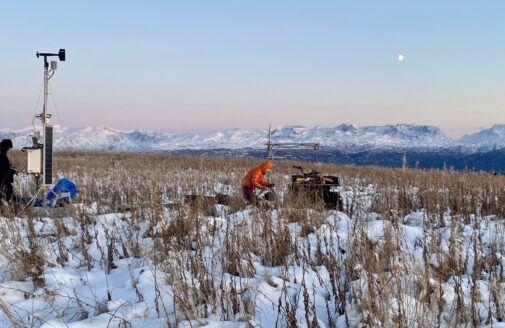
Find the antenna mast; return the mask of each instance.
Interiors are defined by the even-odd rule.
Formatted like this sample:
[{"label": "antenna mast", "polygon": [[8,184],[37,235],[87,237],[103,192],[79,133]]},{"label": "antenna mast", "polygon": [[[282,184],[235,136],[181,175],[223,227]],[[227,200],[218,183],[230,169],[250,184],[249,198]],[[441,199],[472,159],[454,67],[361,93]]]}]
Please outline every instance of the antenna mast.
[{"label": "antenna mast", "polygon": [[268,153],[268,160],[274,160],[275,158],[282,159],[287,158],[284,156],[275,156],[274,151],[277,150],[320,150],[320,146],[319,143],[272,143],[271,136],[271,126],[269,123],[268,142],[266,145]]},{"label": "antenna mast", "polygon": [[42,170],[41,175],[42,181],[40,182],[39,188],[43,190],[42,198],[44,207],[46,206],[45,190],[48,189],[52,182],[52,161],[53,127],[49,123],[50,116],[52,115],[47,113],[48,87],[48,82],[54,74],[54,72],[57,68],[57,61],[51,61],[51,67],[49,70],[49,65],[47,57],[57,56],[60,61],[65,61],[66,58],[65,49],[60,49],[58,53],[36,53],[37,58],[44,57],[44,101],[42,114],[36,115],[36,117],[40,119],[43,125],[42,165]]}]

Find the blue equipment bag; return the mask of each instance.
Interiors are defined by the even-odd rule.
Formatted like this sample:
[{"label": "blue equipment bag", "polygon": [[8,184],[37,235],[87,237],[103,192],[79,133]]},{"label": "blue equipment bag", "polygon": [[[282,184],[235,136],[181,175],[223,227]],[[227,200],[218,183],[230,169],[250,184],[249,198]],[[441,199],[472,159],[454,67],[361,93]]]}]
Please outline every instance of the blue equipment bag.
[{"label": "blue equipment bag", "polygon": [[[47,197],[47,202],[51,204],[57,197],[60,202],[64,204],[68,204],[71,202],[71,198],[75,197],[77,193],[77,189],[75,183],[72,182],[66,179],[60,179],[53,189],[48,192]],[[67,193],[69,194],[62,197],[61,193]]]}]

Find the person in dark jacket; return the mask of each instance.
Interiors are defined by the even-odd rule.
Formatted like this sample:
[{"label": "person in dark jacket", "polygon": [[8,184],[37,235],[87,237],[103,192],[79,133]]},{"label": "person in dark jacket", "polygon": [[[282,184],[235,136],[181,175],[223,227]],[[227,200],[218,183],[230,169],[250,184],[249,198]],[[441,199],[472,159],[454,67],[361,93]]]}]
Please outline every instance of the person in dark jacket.
[{"label": "person in dark jacket", "polygon": [[7,155],[8,151],[13,147],[13,142],[9,139],[5,139],[0,142],[0,200],[5,200],[10,203],[13,198],[13,185],[14,176],[17,172],[14,167],[10,162]]}]

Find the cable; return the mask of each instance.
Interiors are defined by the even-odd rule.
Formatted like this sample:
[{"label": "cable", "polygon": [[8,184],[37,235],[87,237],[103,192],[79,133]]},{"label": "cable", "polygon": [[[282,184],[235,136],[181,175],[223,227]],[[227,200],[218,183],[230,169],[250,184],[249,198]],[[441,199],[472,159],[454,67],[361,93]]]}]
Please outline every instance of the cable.
[{"label": "cable", "polygon": [[60,126],[63,127],[63,124],[61,120],[61,115],[59,113],[52,90],[50,85],[48,82],[49,95],[50,93],[51,97],[54,107],[56,111],[58,121]]},{"label": "cable", "polygon": [[36,104],[34,108],[32,119],[32,122],[33,130],[37,129],[35,127],[34,121],[35,123],[35,117],[37,108],[39,105],[41,96],[43,89],[43,83],[42,83],[37,100]]}]

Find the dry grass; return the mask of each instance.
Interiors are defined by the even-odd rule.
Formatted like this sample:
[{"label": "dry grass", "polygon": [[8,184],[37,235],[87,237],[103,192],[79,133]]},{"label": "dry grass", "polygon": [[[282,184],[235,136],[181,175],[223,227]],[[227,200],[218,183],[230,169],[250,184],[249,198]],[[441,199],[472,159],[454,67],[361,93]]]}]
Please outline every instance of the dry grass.
[{"label": "dry grass", "polygon": [[[505,218],[505,177],[481,173],[462,173],[451,171],[406,170],[302,163],[306,168],[341,177],[344,193],[353,196],[345,203],[344,211],[354,223],[353,230],[345,241],[340,242],[320,231],[321,226],[327,226],[338,234],[338,228],[328,223],[328,213],[321,206],[313,207],[308,200],[301,204],[280,203],[274,217],[269,209],[253,209],[247,223],[233,213],[245,208],[244,202],[237,198],[221,220],[207,220],[209,216],[220,216],[213,204],[196,202],[168,209],[166,203],[182,201],[185,194],[213,195],[217,184],[226,185],[239,196],[241,178],[249,168],[261,162],[252,160],[181,156],[81,153],[55,153],[56,177],[64,177],[75,182],[80,189],[79,202],[96,205],[98,214],[115,212],[123,204],[133,204],[136,209],[125,219],[127,228],[121,231],[110,229],[103,249],[103,261],[111,271],[118,255],[149,259],[155,271],[161,273],[159,285],[168,284],[173,287],[174,309],[166,308],[161,296],[157,298],[156,312],[170,314],[167,326],[177,326],[181,321],[194,319],[203,320],[212,314],[223,320],[249,320],[256,312],[247,279],[256,275],[253,262],[257,261],[267,267],[284,267],[287,273],[291,265],[315,269],[324,267],[330,278],[326,299],[330,326],[335,326],[334,319],[354,309],[364,327],[391,326],[406,327],[414,324],[420,327],[479,325],[505,319],[502,291],[505,282],[502,261],[496,255],[505,251],[505,233],[499,230],[491,243],[483,245],[477,234],[470,237],[474,247],[470,255],[461,251],[465,237],[461,227],[470,224],[478,226],[481,217],[494,216],[493,221]],[[31,278],[36,286],[44,286],[39,237],[30,227],[31,218],[28,222],[28,244],[23,240],[16,225],[0,230],[3,243],[10,240],[12,252],[1,252],[12,265],[11,279]],[[414,263],[406,249],[404,237],[400,224],[406,215],[423,210],[423,239],[418,240],[424,263]],[[80,242],[82,265],[90,268],[97,264],[87,253],[93,238],[94,216],[79,211],[75,216],[81,229]],[[278,304],[278,320],[286,327],[296,324],[296,305],[286,289]],[[290,166],[301,163],[276,163],[270,178],[282,192],[289,189],[289,175],[298,173]],[[488,306],[488,318],[482,318],[475,307],[482,302],[477,286],[480,280],[489,283],[492,302]],[[306,326],[317,326],[315,306],[306,285],[302,282]],[[370,237],[367,229],[372,211],[385,221],[384,234],[378,241]],[[453,280],[454,304],[447,304],[443,284]],[[59,223],[55,240],[63,240],[70,233]],[[462,282],[465,278],[470,280],[470,299],[464,299]],[[59,241],[59,263],[66,262],[66,249]],[[152,238],[155,246],[146,250],[141,247],[143,238]],[[20,166],[25,155],[14,152],[11,159]],[[288,228],[293,223],[299,224],[301,230],[294,236]],[[448,247],[443,244],[443,234],[450,234]],[[307,241],[312,236],[316,239],[315,247]],[[418,300],[409,305],[406,295]],[[23,186],[18,190],[27,191],[28,187]]]}]

